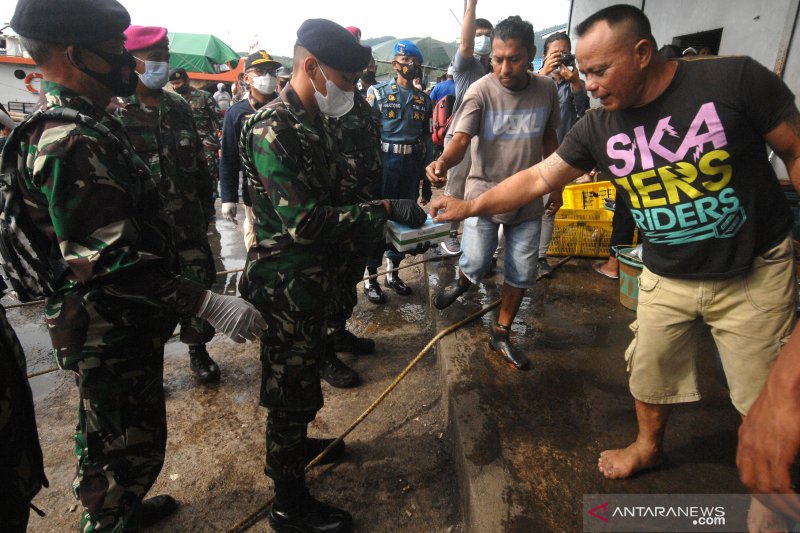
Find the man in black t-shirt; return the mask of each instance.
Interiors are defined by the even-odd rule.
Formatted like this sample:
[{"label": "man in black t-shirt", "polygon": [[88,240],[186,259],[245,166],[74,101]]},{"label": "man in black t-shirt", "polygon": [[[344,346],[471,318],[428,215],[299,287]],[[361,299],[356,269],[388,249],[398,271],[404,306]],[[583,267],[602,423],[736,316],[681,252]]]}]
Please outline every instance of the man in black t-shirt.
[{"label": "man in black t-shirt", "polygon": [[[601,10],[579,25],[576,55],[588,89],[603,107],[589,112],[567,135],[557,151],[543,162],[509,177],[499,186],[468,202],[446,196],[431,203],[431,211],[440,222],[508,211],[564,185],[596,165],[613,176],[621,191],[620,198],[630,209],[645,243],[634,339],[625,354],[639,427],[638,439],[627,448],[602,452],[597,466],[606,478],[619,479],[661,464],[664,434],[672,404],[699,400],[694,364],[698,333],[709,329],[720,352],[734,405],[744,417],[763,386],[781,344],[788,339],[794,320],[795,295],[791,237],[792,216],[766,155],[765,141],[782,159],[796,188],[800,191],[800,115],[791,92],[775,75],[745,56],[668,62],[658,57],[647,17],[635,7],[620,4]],[[763,524],[771,519],[766,509],[754,502],[750,517]],[[434,185],[442,180],[436,175],[428,174]]]}]

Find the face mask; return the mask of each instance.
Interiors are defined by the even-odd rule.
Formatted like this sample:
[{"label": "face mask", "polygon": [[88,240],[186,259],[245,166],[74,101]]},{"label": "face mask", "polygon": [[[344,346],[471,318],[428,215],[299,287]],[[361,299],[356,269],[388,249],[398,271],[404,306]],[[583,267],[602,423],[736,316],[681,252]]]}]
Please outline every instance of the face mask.
[{"label": "face mask", "polygon": [[414,63],[409,63],[407,64],[398,62],[399,69],[398,72],[404,79],[411,81],[416,77],[418,77],[418,73],[419,67]]},{"label": "face mask", "polygon": [[109,72],[105,73],[100,73],[84,67],[75,67],[111,90],[113,95],[125,97],[130,96],[135,92],[138,82],[138,78],[135,74],[136,61],[132,55],[126,50],[119,54],[114,54],[89,48],[90,51],[105,61],[109,66]]},{"label": "face mask", "polygon": [[144,74],[139,74],[139,78],[146,87],[153,90],[163,88],[167,83],[169,75],[169,63],[161,61],[144,61],[145,66],[145,70]]},{"label": "face mask", "polygon": [[488,36],[482,35],[484,36],[477,36],[475,39],[474,50],[475,54],[482,56],[488,56],[491,51],[491,38]]},{"label": "face mask", "polygon": [[269,95],[276,91],[277,83],[277,78],[268,74],[263,76],[256,76],[252,77],[252,88],[262,95]]},{"label": "face mask", "polygon": [[354,107],[354,91],[343,91],[327,78],[321,67],[320,69],[326,81],[326,89],[327,93],[325,97],[318,91],[312,79],[311,81],[315,91],[315,98],[321,113],[333,118],[340,118],[349,112]]},{"label": "face mask", "polygon": [[182,95],[188,94],[191,90],[191,87],[189,83],[184,83],[183,85],[178,88],[175,89],[176,92]]}]

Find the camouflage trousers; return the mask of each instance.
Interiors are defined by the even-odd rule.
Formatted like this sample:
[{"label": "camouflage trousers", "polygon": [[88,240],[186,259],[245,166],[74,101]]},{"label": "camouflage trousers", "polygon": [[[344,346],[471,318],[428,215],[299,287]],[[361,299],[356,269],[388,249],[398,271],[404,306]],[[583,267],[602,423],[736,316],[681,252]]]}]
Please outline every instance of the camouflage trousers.
[{"label": "camouflage trousers", "polygon": [[166,416],[163,383],[163,346],[176,322],[174,314],[155,307],[113,297],[97,289],[86,292],[75,291],[49,298],[46,310],[48,327],[60,367],[75,372],[80,398],[75,438],[78,467],[72,489],[84,508],[81,518],[81,532],[117,532],[138,530],[141,517],[141,500],[155,481],[163,465],[166,442]]},{"label": "camouflage trousers", "polygon": [[345,329],[346,322],[352,315],[353,310],[357,304],[357,285],[363,278],[367,262],[367,254],[363,247],[349,241],[341,245],[339,250],[340,254],[337,258],[337,265],[333,275],[331,294],[328,300],[329,314],[326,334],[330,335]]},{"label": "camouflage trousers", "polygon": [[[178,251],[178,256],[181,275],[193,281],[200,283],[208,290],[212,287],[216,279],[216,269],[211,249],[207,239],[193,243],[190,247]],[[214,336],[216,330],[206,321],[195,317],[185,316],[180,318],[180,340],[187,345],[198,344],[207,344]]]},{"label": "camouflage trousers", "polygon": [[327,258],[290,257],[286,256],[269,259],[255,259],[256,251],[251,249],[240,287],[241,294],[261,311],[268,325],[261,339],[261,355],[262,371],[260,403],[268,409],[266,433],[267,463],[265,473],[277,482],[302,479],[305,462],[303,447],[308,423],[312,421],[323,404],[318,363],[322,355],[323,338],[326,330],[327,309],[325,302],[330,290],[330,274],[325,267]]},{"label": "camouflage trousers", "polygon": [[[204,145],[203,148],[205,158],[211,179],[212,203],[213,206],[213,199],[218,196],[219,178],[219,146]],[[206,202],[201,199],[201,203],[205,204]]]}]

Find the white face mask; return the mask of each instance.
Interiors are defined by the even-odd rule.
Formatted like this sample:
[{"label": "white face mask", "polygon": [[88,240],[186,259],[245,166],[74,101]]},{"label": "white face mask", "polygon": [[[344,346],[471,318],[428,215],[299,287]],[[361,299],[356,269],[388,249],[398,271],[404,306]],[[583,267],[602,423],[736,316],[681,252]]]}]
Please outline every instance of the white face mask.
[{"label": "white face mask", "polygon": [[345,91],[336,86],[333,82],[329,80],[320,66],[320,69],[326,81],[326,89],[327,93],[325,97],[318,91],[312,79],[311,81],[315,91],[314,95],[321,113],[333,118],[339,118],[347,114],[354,106],[354,91]]},{"label": "white face mask", "polygon": [[168,83],[169,69],[169,63],[161,61],[143,61],[145,65],[145,72],[142,74],[138,74],[141,81],[147,88],[155,90],[163,88]]},{"label": "white face mask", "polygon": [[268,74],[263,76],[256,76],[252,78],[251,88],[255,90],[259,93],[266,96],[271,94],[277,89],[277,77]]},{"label": "white face mask", "polygon": [[484,35],[475,37],[474,50],[475,54],[482,56],[488,56],[491,52],[491,37]]}]

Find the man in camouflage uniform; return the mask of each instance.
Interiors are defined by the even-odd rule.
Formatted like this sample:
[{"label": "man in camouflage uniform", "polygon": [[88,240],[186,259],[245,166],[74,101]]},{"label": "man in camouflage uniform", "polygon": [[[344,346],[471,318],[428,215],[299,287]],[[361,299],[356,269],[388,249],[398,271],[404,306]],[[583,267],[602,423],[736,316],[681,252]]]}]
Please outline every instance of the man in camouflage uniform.
[{"label": "man in camouflage uniform", "polygon": [[293,78],[278,97],[250,119],[242,131],[243,163],[252,195],[257,246],[250,248],[240,291],[264,313],[268,326],[261,343],[262,376],[261,403],[268,408],[266,439],[267,473],[275,482],[275,501],[269,513],[269,521],[277,531],[326,532],[333,533],[351,531],[351,514],[313,499],[305,485],[304,466],[327,441],[307,438],[307,427],[323,404],[318,365],[327,323],[328,308],[323,304],[330,297],[339,244],[357,233],[371,240],[379,238],[387,216],[418,226],[424,223],[425,214],[418,206],[385,201],[334,207],[332,193],[335,187],[335,143],[326,131],[320,114],[337,117],[347,114],[354,101],[352,90],[355,73],[363,69],[371,56],[369,47],[363,47],[342,27],[325,19],[306,20],[298,31],[298,44],[295,48]]},{"label": "man in camouflage uniform", "polygon": [[38,437],[31,390],[26,377],[26,361],[21,345],[6,318],[4,309],[0,305],[0,477],[3,481],[4,494],[0,501],[0,523],[4,532],[13,533],[25,533],[27,526],[31,501],[43,486],[47,487],[48,483],[44,472],[42,454]]},{"label": "man in camouflage uniform", "polygon": [[[329,302],[328,334],[325,340],[324,352],[326,356],[320,370],[322,378],[334,387],[349,387],[359,383],[359,375],[337,358],[336,352],[345,352],[360,355],[374,353],[375,344],[372,339],[358,337],[346,330],[346,323],[357,303],[356,287],[363,277],[369,255],[382,252],[385,245],[383,237],[371,242],[358,235],[344,241],[339,248],[338,263],[335,269],[332,292]],[[328,124],[339,151],[336,170],[336,186],[332,202],[337,206],[351,205],[380,199],[382,179],[382,159],[378,126],[366,101],[356,91],[353,109],[340,119],[328,119]]]},{"label": "man in camouflage uniform", "polygon": [[210,189],[210,196],[201,199],[203,207],[209,219],[214,213],[214,200],[217,194],[219,182],[219,156],[220,142],[218,134],[222,127],[222,114],[216,101],[211,94],[206,91],[194,88],[190,83],[188,75],[185,69],[179,68],[171,71],[169,78],[174,90],[184,98],[191,107],[197,131],[203,144],[203,148],[211,178]]},{"label": "man in camouflage uniform", "polygon": [[[206,161],[190,107],[182,98],[162,89],[168,73],[169,52],[166,28],[131,26],[126,31],[126,48],[135,56],[140,80],[134,95],[123,99],[116,111],[126,128],[135,151],[148,165],[171,223],[180,266],[179,273],[210,290],[215,280],[216,272],[212,252],[207,238],[208,218],[204,216],[200,198],[208,198],[210,182]],[[189,346],[190,365],[201,383],[219,382],[220,368],[210,357],[204,345],[214,337],[214,329],[205,321],[192,317],[183,316],[181,320],[180,339]]]},{"label": "man in camouflage uniform", "polygon": [[[11,24],[42,72],[43,110],[62,117],[37,119],[37,113],[19,126],[21,141],[6,144],[2,162],[3,170],[10,168],[38,236],[50,243],[47,264],[57,264],[54,292],[46,300],[45,315],[58,366],[75,373],[80,395],[76,433],[77,475],[72,488],[82,503],[81,528],[83,532],[136,531],[165,517],[177,507],[174,498],[164,495],[142,501],[163,465],[166,442],[166,415],[163,384],[163,347],[179,314],[202,317],[237,341],[255,338],[266,325],[256,310],[242,299],[212,294],[197,283],[174,274],[174,251],[168,219],[164,218],[159,195],[145,163],[135,153],[120,122],[103,110],[112,95],[131,96],[138,81],[133,57],[125,50],[123,30],[131,23],[126,9],[114,0],[83,0],[79,3],[60,0],[19,0]],[[76,111],[82,115],[76,120],[68,116]]]}]

